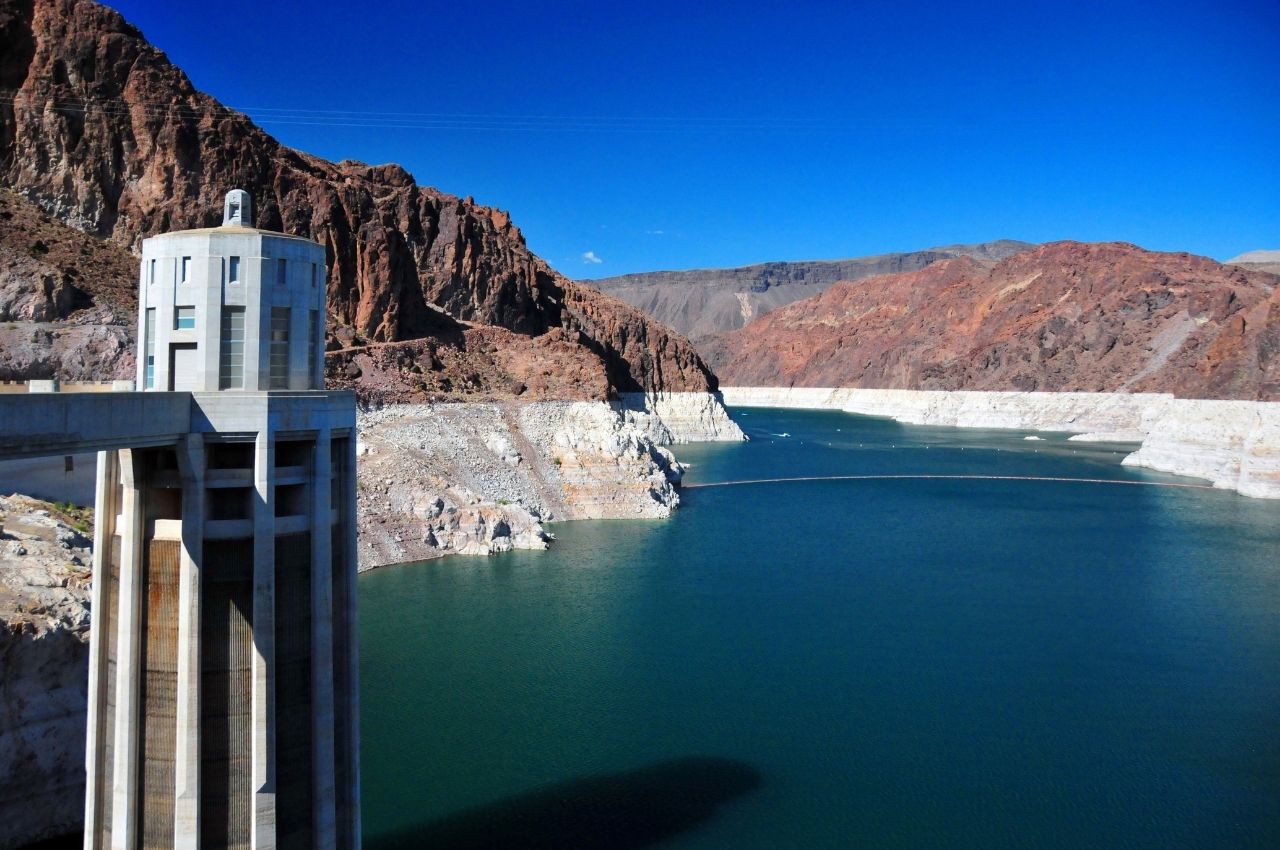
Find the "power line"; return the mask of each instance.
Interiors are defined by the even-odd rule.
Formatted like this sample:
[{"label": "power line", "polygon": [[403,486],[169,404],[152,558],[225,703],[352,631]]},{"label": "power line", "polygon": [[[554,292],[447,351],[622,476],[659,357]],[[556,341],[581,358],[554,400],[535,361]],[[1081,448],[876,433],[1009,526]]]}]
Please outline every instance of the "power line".
[{"label": "power line", "polygon": [[690,116],[522,115],[515,114],[391,112],[262,106],[242,111],[221,105],[207,96],[194,93],[188,97],[208,99],[208,103],[193,105],[179,101],[52,95],[42,102],[34,102],[27,92],[0,92],[0,102],[20,108],[87,114],[97,111],[109,116],[129,116],[202,118],[209,115],[245,118],[260,124],[324,126],[374,129],[568,131],[625,132],[724,132],[783,130],[816,130],[828,125],[823,119],[772,116],[754,117]]}]

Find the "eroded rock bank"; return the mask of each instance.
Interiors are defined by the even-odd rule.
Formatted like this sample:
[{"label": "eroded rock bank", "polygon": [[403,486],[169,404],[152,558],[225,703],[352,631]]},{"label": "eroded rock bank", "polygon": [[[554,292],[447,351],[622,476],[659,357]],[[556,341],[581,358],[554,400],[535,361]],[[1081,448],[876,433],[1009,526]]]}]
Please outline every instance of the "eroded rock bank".
[{"label": "eroded rock bank", "polygon": [[715,395],[704,393],[672,393],[658,395],[636,394],[614,403],[573,401],[450,403],[390,406],[362,412],[359,418],[358,552],[360,569],[451,554],[485,555],[509,550],[545,548],[551,538],[542,524],[554,520],[606,518],[658,518],[668,516],[680,500],[675,486],[684,470],[665,444],[745,438]]},{"label": "eroded rock bank", "polygon": [[1078,439],[1139,442],[1142,446],[1124,459],[1123,464],[1208,479],[1214,486],[1257,498],[1280,498],[1280,402],[1180,399],[1165,393],[1135,393],[926,391],[836,388],[727,387],[721,392],[728,405],[840,410],[844,412],[887,417],[911,424],[1075,432]]},{"label": "eroded rock bank", "polygon": [[71,833],[82,826],[84,805],[84,759],[89,629],[90,540],[48,504],[20,496],[0,497],[3,531],[0,535],[0,800],[0,848],[9,848]]}]

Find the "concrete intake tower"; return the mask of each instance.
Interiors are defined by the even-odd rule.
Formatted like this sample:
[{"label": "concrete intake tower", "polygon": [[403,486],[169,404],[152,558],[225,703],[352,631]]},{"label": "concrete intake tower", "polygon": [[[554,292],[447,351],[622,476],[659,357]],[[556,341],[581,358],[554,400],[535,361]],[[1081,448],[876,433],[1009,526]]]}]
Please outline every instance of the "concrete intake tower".
[{"label": "concrete intake tower", "polygon": [[223,226],[157,235],[142,242],[136,393],[27,396],[33,434],[44,418],[67,422],[58,434],[28,437],[27,455],[99,448],[87,745],[86,850],[153,848],[359,848],[358,699],[355,605],[355,404],[351,393],[323,391],[326,251],[314,241],[253,228],[249,193],[237,190],[226,195]]}]

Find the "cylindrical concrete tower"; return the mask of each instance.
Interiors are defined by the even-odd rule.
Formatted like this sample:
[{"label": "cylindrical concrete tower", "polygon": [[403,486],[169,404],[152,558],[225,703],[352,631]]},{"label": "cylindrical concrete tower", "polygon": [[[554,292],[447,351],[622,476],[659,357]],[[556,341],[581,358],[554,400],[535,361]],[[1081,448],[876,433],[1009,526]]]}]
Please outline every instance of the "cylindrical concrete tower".
[{"label": "cylindrical concrete tower", "polygon": [[144,241],[139,307],[138,389],[205,392],[225,390],[315,390],[323,388],[325,249],[311,240],[253,228],[249,193],[237,189],[226,195],[223,226],[157,235]]},{"label": "cylindrical concrete tower", "polygon": [[250,196],[239,190],[227,194],[222,227],[159,235],[143,242],[137,386],[189,399],[187,429],[130,449],[99,453],[89,704],[85,848],[89,850],[152,848],[359,848],[358,697],[355,615],[355,410],[351,393],[323,391],[324,249],[309,240],[253,229]]}]

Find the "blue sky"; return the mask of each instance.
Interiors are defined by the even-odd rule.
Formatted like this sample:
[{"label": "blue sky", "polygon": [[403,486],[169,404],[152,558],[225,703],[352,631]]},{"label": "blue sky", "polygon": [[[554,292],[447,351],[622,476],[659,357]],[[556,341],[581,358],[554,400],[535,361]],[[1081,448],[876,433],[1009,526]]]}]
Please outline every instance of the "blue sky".
[{"label": "blue sky", "polygon": [[569,276],[596,277],[642,270],[739,265],[770,260],[843,257],[997,238],[1122,240],[1159,250],[1184,250],[1223,259],[1253,248],[1280,248],[1280,4],[1275,0],[1144,3],[533,3],[268,3],[234,0],[191,5],[123,0],[112,4],[189,74],[197,87],[244,111],[285,143],[328,158],[401,163],[425,184],[510,211],[533,250]]}]

